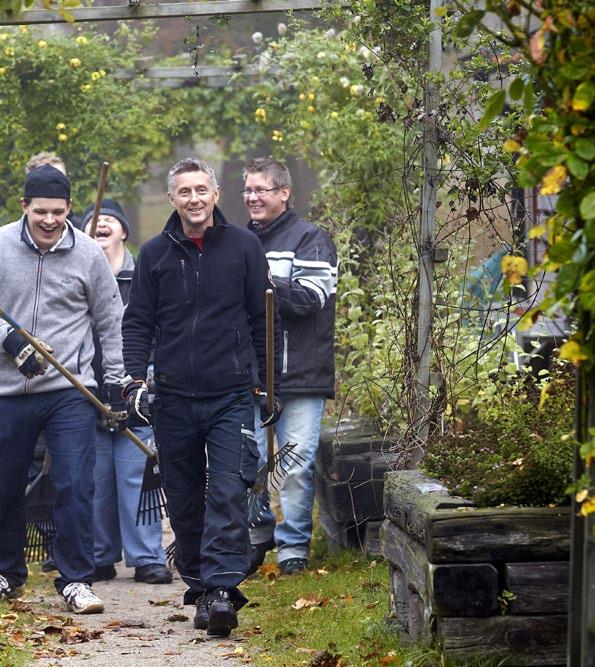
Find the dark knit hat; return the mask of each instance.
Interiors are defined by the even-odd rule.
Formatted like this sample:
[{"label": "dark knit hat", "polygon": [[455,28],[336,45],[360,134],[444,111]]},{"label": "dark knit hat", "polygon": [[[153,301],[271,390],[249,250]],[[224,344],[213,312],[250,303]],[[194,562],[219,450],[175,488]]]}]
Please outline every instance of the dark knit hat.
[{"label": "dark knit hat", "polygon": [[[130,232],[129,224],[121,206],[114,200],[103,198],[99,212],[99,215],[104,215],[111,216],[119,220],[126,235],[127,239]],[[95,204],[90,204],[87,208],[83,216],[82,223],[82,229],[84,230],[87,224],[92,219]]]},{"label": "dark knit hat", "polygon": [[70,200],[71,192],[70,183],[68,179],[62,172],[51,165],[47,164],[33,169],[26,177],[24,185],[24,198],[29,199],[36,197]]}]

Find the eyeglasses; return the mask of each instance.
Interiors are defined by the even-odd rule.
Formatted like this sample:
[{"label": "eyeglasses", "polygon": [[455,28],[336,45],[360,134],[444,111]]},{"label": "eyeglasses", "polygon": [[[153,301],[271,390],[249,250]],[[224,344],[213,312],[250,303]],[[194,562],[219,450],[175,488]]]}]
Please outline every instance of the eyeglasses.
[{"label": "eyeglasses", "polygon": [[255,189],[247,188],[241,191],[242,197],[249,198],[253,193],[258,197],[262,197],[266,195],[266,193],[276,190],[281,189],[278,187],[271,188],[257,188]]}]

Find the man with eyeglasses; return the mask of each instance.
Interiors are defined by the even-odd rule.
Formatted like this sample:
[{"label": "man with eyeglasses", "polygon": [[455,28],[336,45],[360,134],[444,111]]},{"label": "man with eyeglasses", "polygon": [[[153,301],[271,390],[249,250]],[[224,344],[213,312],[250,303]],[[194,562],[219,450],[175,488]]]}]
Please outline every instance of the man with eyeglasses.
[{"label": "man with eyeglasses", "polygon": [[[177,163],[168,174],[168,196],[174,210],[161,234],[142,245],[136,264],[123,323],[124,364],[129,377],[123,392],[131,415],[146,425],[153,420],[171,523],[176,539],[175,564],[188,589],[184,596],[184,604],[196,604],[195,627],[216,636],[227,636],[237,625],[237,611],[248,601],[237,587],[246,576],[250,561],[247,490],[255,482],[260,454],[254,440],[253,359],[258,360],[258,389],[266,389],[266,362],[265,291],[273,286],[265,254],[253,233],[227,222],[218,208],[219,188],[212,166],[192,156]],[[156,393],[152,416],[149,410],[145,378],[153,344]],[[264,415],[273,422],[279,415]]]},{"label": "man with eyeglasses", "polygon": [[[315,225],[300,218],[293,208],[292,183],[290,173],[285,165],[269,158],[259,158],[248,162],[243,171],[244,182],[243,199],[251,218],[248,227],[261,241],[271,268],[281,318],[282,348],[280,398],[283,402],[283,412],[275,427],[278,444],[297,443],[294,453],[301,457],[303,464],[291,463],[280,489],[282,519],[276,526],[274,514],[269,509],[251,530],[252,558],[250,572],[254,572],[263,562],[267,551],[276,546],[278,563],[282,574],[295,574],[307,568],[312,529],[312,512],[314,496],[314,469],[325,400],[334,397],[334,353],[333,348],[337,271],[337,256],[335,247],[328,234]],[[266,458],[266,439],[264,429],[256,427],[256,436],[262,460]]]}]

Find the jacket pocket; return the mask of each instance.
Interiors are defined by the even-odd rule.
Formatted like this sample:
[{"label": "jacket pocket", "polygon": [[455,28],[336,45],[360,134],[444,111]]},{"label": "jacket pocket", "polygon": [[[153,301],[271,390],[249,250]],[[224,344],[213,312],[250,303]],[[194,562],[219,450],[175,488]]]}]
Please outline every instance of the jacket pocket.
[{"label": "jacket pocket", "polygon": [[254,432],[246,428],[242,427],[241,432],[240,472],[241,477],[249,488],[254,484],[258,470],[259,456],[259,450],[254,438]]}]

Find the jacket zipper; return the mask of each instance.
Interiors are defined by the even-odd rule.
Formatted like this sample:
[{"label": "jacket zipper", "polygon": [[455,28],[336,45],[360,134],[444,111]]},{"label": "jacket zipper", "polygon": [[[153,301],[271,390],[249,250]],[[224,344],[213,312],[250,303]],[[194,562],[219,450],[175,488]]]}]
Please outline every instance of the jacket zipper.
[{"label": "jacket zipper", "polygon": [[[40,254],[38,258],[35,293],[33,309],[32,324],[30,333],[34,336],[36,335],[36,328],[39,304],[39,299],[41,287],[41,277],[43,270],[43,265],[44,255]],[[25,386],[24,393],[27,394],[28,392],[31,380],[28,378],[25,379]]]},{"label": "jacket zipper", "polygon": [[283,334],[283,350],[282,369],[282,373],[288,373],[288,331],[284,329]]},{"label": "jacket zipper", "polygon": [[186,260],[183,258],[180,259],[181,268],[181,272],[183,285],[185,302],[189,304],[191,300],[189,298],[188,289],[186,281],[185,272],[185,268]]},{"label": "jacket zipper", "polygon": [[[198,301],[199,269],[196,270],[197,284],[197,308],[192,322],[190,342],[189,341],[190,371],[191,397],[196,397],[194,374],[193,370],[194,368],[194,349],[193,342],[195,339],[196,326],[198,317]],[[188,250],[169,232],[167,232],[167,236],[178,246],[179,246],[192,262],[192,257]],[[185,272],[185,260],[182,259],[182,271]],[[199,255],[199,265],[200,263],[200,259],[201,255]]]}]

